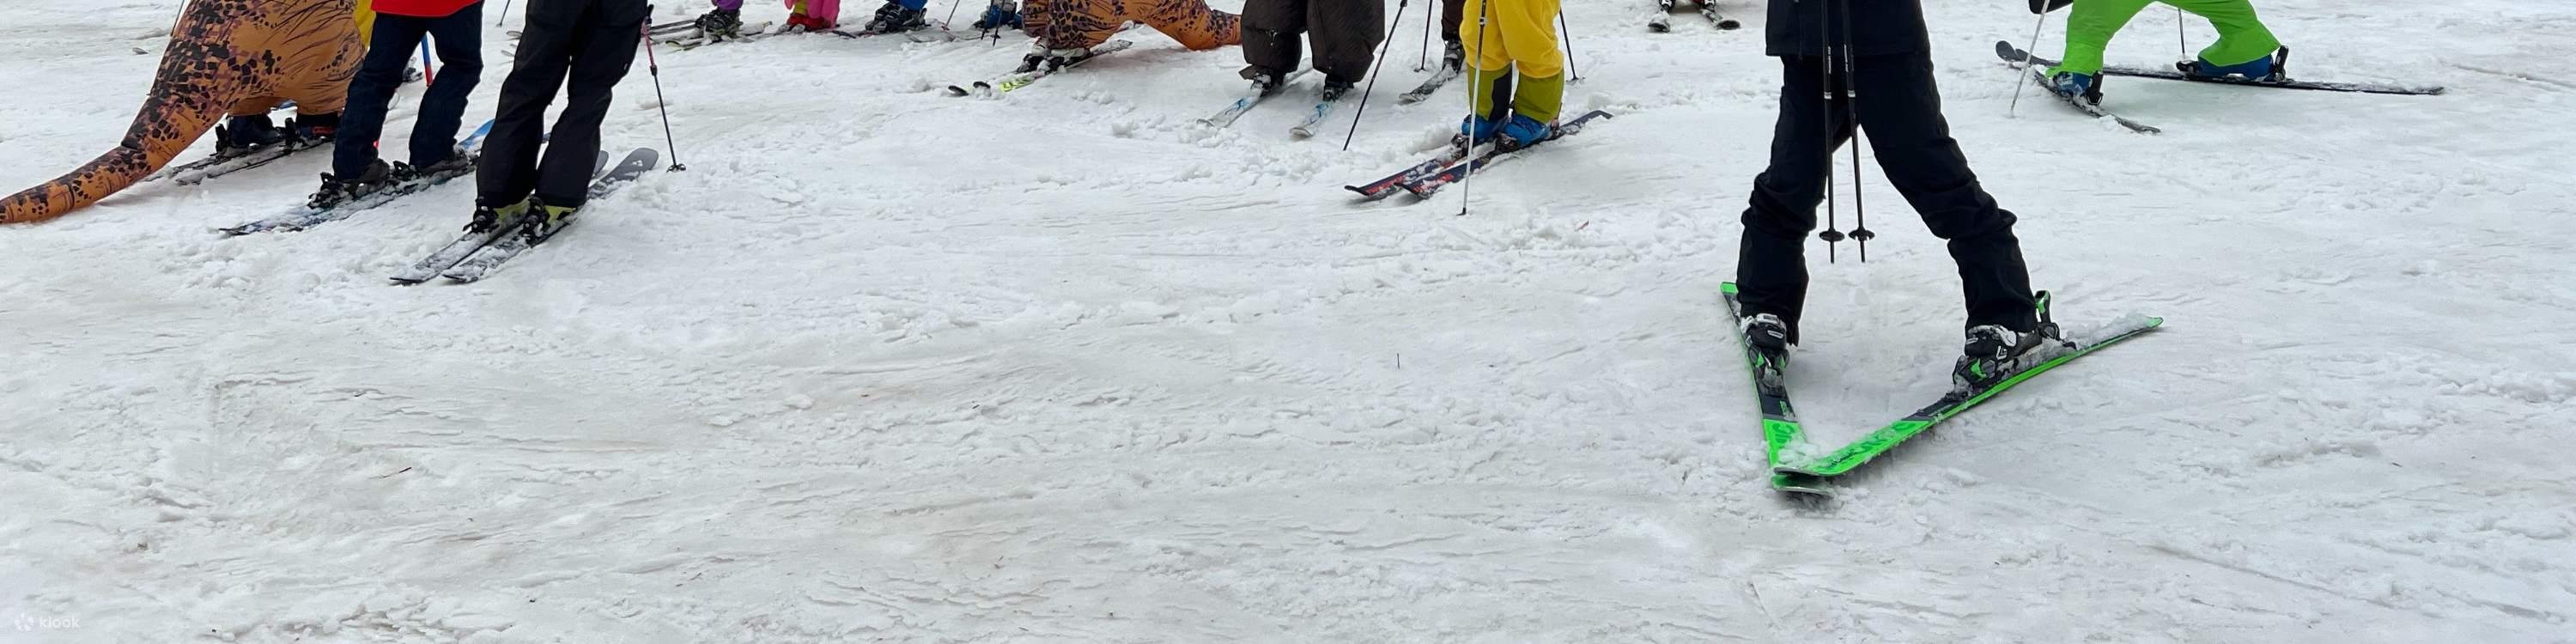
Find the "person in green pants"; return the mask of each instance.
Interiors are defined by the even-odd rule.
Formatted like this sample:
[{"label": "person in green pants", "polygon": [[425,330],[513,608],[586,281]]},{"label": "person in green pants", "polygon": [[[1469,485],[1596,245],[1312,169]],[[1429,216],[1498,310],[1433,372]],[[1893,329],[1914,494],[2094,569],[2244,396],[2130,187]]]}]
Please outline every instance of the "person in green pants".
[{"label": "person in green pants", "polygon": [[2208,20],[2220,33],[2219,39],[2201,51],[2196,61],[2184,66],[2187,74],[2211,77],[2238,75],[2248,78],[2262,78],[2272,73],[2273,54],[2282,44],[2259,20],[2250,0],[2073,0],[2068,19],[2068,32],[2062,63],[2049,71],[2055,91],[2072,96],[2090,95],[2102,65],[2104,51],[2114,34],[2151,2],[2160,1]]}]

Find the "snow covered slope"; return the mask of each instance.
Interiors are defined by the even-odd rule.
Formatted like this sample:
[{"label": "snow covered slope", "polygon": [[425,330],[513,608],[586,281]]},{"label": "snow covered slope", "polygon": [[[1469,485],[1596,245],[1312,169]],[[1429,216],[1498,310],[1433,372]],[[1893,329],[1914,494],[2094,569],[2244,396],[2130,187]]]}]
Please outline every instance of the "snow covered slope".
[{"label": "snow covered slope", "polygon": [[[0,228],[0,642],[945,642],[2576,641],[2576,480],[2563,451],[2576,415],[2576,278],[2568,232],[2576,195],[2576,7],[2564,3],[2269,0],[2261,5],[2306,78],[2446,83],[2446,97],[2378,97],[2114,80],[2110,107],[2168,132],[2139,137],[2027,95],[2009,119],[2012,77],[1988,46],[2031,29],[2019,2],[1930,0],[1948,116],[1989,189],[2017,214],[2036,277],[2071,323],[2140,310],[2168,317],[2167,330],[2036,380],[1866,468],[1828,509],[1789,506],[1766,489],[1754,410],[1716,289],[1731,274],[1739,211],[1768,144],[1778,66],[1759,54],[1760,6],[1729,2],[1747,28],[1646,34],[1644,1],[1568,3],[1579,72],[1568,105],[1620,116],[1424,203],[1351,204],[1339,185],[1382,175],[1445,140],[1463,100],[1456,87],[1419,106],[1390,100],[1413,84],[1424,3],[1409,8],[1356,143],[1287,137],[1307,99],[1292,93],[1219,132],[1197,125],[1238,87],[1236,51],[1192,53],[1145,29],[1135,49],[988,102],[938,92],[1012,67],[1024,45],[786,37],[661,57],[684,173],[661,173],[603,202],[563,236],[475,286],[384,284],[465,221],[471,189],[457,184],[308,232],[221,240],[208,231],[297,204],[325,163],[307,157],[193,187],[148,184],[49,225]],[[1957,340],[1957,286],[1946,254],[1872,171],[1872,262],[1821,262],[1794,386],[1820,441],[1854,437],[1937,396]],[[141,99],[176,1],[10,0],[0,18],[0,191],[48,180],[114,144]],[[663,145],[640,64],[608,125],[612,148]],[[2153,66],[2174,57],[2172,14],[2154,8],[2112,48],[2112,61]],[[509,66],[496,55],[473,110],[478,123]]]}]

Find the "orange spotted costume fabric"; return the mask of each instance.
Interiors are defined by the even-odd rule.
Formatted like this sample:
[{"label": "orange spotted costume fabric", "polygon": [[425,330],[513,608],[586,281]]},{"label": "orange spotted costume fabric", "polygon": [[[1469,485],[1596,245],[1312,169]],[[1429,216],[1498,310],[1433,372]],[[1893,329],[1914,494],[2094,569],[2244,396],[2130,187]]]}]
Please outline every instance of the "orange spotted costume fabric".
[{"label": "orange spotted costume fabric", "polygon": [[145,102],[117,147],[61,177],[0,200],[0,223],[26,223],[54,219],[131,186],[168,163],[227,115],[261,115],[290,99],[302,115],[338,114],[363,53],[353,0],[194,0],[176,25]]},{"label": "orange spotted costume fabric", "polygon": [[1172,38],[1192,51],[1241,44],[1240,16],[1214,10],[1203,0],[1026,0],[1023,5],[1024,31],[1038,38],[1042,46],[1049,49],[1091,48],[1102,44],[1130,21],[1143,23]]}]

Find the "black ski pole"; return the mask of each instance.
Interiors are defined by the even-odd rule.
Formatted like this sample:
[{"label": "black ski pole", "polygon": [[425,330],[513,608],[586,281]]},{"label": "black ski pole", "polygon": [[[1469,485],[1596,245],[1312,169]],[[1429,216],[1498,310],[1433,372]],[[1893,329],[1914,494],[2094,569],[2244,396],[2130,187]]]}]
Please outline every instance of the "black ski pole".
[{"label": "black ski pole", "polygon": [[1570,26],[1561,7],[1559,13],[1560,30],[1563,34],[1566,47],[1566,62],[1568,82],[1580,81],[1580,77],[1575,66],[1575,55],[1572,50],[1573,40],[1570,30]]},{"label": "black ski pole", "polygon": [[[1383,67],[1392,44],[1392,38],[1388,37],[1382,44],[1376,63],[1369,75],[1369,81],[1354,115],[1352,124],[1348,133],[1342,150],[1346,152],[1355,136],[1356,130],[1364,114],[1369,97],[1373,93],[1374,83]],[[1386,33],[1393,34],[1396,27],[1400,26],[1402,15],[1409,4],[1409,0],[1399,0],[1399,5],[1395,14],[1394,23],[1389,26]]]},{"label": "black ski pole", "polygon": [[[666,170],[674,172],[686,170],[685,164],[680,163],[676,148],[676,142],[668,119],[667,102],[659,79],[657,58],[655,54],[650,31],[650,22],[648,18],[640,28],[648,58],[648,73],[652,77],[657,99],[656,106],[666,133],[666,145],[670,151],[672,163]],[[648,17],[652,8],[648,5]]]},{"label": "black ski pole", "polygon": [[[1483,73],[1475,68],[1474,61],[1462,61],[1463,72],[1471,74],[1467,94],[1469,120],[1464,128],[1466,132],[1461,161],[1471,169],[1476,162],[1474,153],[1477,143],[1473,134],[1473,120],[1480,117],[1474,109],[1475,99],[1483,92],[1489,92],[1493,89],[1491,83],[1481,90],[1476,86]],[[1478,49],[1474,57],[1481,60],[1488,44],[1486,38],[1490,0],[1478,0]],[[1462,181],[1461,209],[1457,216],[1467,216],[1471,202],[1474,172],[1469,171]]]},{"label": "black ski pole", "polygon": [[1832,153],[1837,145],[1832,103],[1836,95],[1833,84],[1833,57],[1836,49],[1829,36],[1831,6],[1823,0],[1818,0],[1819,18],[1817,38],[1824,43],[1822,50],[1823,56],[1818,62],[1820,68],[1819,89],[1823,96],[1820,124],[1826,131],[1820,142],[1826,148],[1823,157],[1823,183],[1826,189],[1827,229],[1819,234],[1819,238],[1828,242],[1829,264],[1837,261],[1838,242],[1846,238],[1838,228],[1838,210]]},{"label": "black ski pole", "polygon": [[942,22],[942,28],[946,29],[949,25],[953,25],[954,16],[957,11],[963,4],[966,0],[958,0],[952,4],[952,10]]},{"label": "black ski pole", "polygon": [[[505,0],[504,8],[496,18],[495,26],[504,26],[509,12],[514,5],[514,0]],[[650,8],[648,4],[648,11],[646,23],[649,25],[651,22]],[[647,34],[649,40],[649,30]]]},{"label": "black ski pole", "polygon": [[[1428,71],[1427,62],[1428,48],[1433,36],[1433,25],[1439,22],[1432,14],[1436,10],[1441,2],[1426,2],[1426,18],[1420,58],[1417,63],[1415,71],[1420,72]],[[1398,22],[1400,23],[1402,5],[1400,4],[1398,15]],[[1459,0],[1440,0],[1444,2],[1454,2]],[[1391,27],[1389,31],[1391,37],[1393,31]]]},{"label": "black ski pole", "polygon": [[1863,184],[1865,173],[1860,163],[1859,150],[1860,124],[1857,117],[1856,67],[1854,63],[1852,22],[1850,0],[1842,0],[1843,8],[1841,19],[1843,45],[1841,49],[1842,83],[1845,106],[1845,131],[1850,133],[1852,140],[1849,144],[1853,172],[1856,225],[1850,236],[1858,245],[1860,262],[1867,263],[1866,244],[1875,234],[1866,227],[1866,211]]}]

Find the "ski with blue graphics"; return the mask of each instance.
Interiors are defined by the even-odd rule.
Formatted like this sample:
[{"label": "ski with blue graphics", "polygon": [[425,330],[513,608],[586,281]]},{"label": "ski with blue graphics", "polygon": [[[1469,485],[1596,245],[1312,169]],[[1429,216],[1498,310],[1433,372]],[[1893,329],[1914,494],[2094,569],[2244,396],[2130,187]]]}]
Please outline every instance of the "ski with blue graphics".
[{"label": "ski with blue graphics", "polygon": [[1222,128],[1230,125],[1267,98],[1281,94],[1287,86],[1311,72],[1312,68],[1302,68],[1284,77],[1278,85],[1266,89],[1256,86],[1249,88],[1226,108],[1208,117],[1201,119],[1201,123],[1214,127]]},{"label": "ski with blue graphics", "polygon": [[[519,221],[507,222],[495,228],[500,238],[492,240],[462,261],[438,274],[458,284],[480,281],[505,262],[547,241],[577,221],[580,210],[574,213],[550,228],[544,228],[534,217],[522,216]],[[638,147],[606,175],[596,180],[588,190],[587,199],[595,201],[608,195],[652,170],[659,160],[658,150]]]},{"label": "ski with blue graphics", "polygon": [[350,217],[362,211],[383,205],[401,197],[421,192],[474,172],[475,164],[471,161],[479,159],[481,143],[495,123],[488,120],[461,142],[461,152],[469,161],[460,167],[412,178],[386,186],[376,191],[346,202],[317,208],[310,205],[301,206],[279,215],[218,230],[228,236],[236,236],[262,232],[291,232]]},{"label": "ski with blue graphics", "polygon": [[1047,76],[1082,65],[1107,54],[1127,49],[1134,45],[1130,40],[1112,40],[1089,49],[1089,53],[1079,58],[1060,62],[1025,61],[1020,69],[987,81],[975,81],[970,87],[951,85],[946,88],[948,95],[955,97],[975,96],[989,98],[1027,86]]},{"label": "ski with blue graphics", "polygon": [[[2177,62],[2177,69],[2167,70],[2114,66],[2105,66],[2100,70],[2102,75],[2123,76],[2240,86],[2355,93],[2403,95],[2441,95],[2446,88],[2436,85],[2408,85],[2343,82],[2322,82],[2291,80],[2281,73],[2262,78],[2251,78],[2240,76],[2199,76],[2185,73],[2180,66],[2193,65],[2193,61]],[[2034,56],[2006,41],[1997,41],[1996,52],[2007,64],[2018,66],[2056,67],[2060,61]],[[2286,70],[2288,49],[2284,46],[2275,55],[2274,70]]]},{"label": "ski with blue graphics", "polygon": [[1455,183],[1469,175],[1525,151],[1542,147],[1550,143],[1579,133],[1587,123],[1597,118],[1611,118],[1613,114],[1600,110],[1594,110],[1575,119],[1561,123],[1553,134],[1530,145],[1515,149],[1489,148],[1464,162],[1435,173],[1399,183],[1398,186],[1420,198],[1428,198],[1447,185]]},{"label": "ski with blue graphics", "polygon": [[2074,108],[2099,120],[2110,120],[2135,133],[2152,135],[2162,133],[2160,128],[2113,114],[2100,107],[2099,80],[2095,84],[2093,93],[2086,95],[2066,94],[2053,89],[2054,84],[2042,67],[2024,67],[2020,70],[2039,86],[2039,90]]},{"label": "ski with blue graphics", "polygon": [[1291,128],[1291,133],[1294,138],[1303,139],[1314,136],[1323,122],[1329,119],[1340,103],[1342,96],[1337,95],[1319,99],[1310,109],[1307,115],[1297,124]]},{"label": "ski with blue graphics", "polygon": [[[514,234],[525,229],[519,220],[502,221],[490,231],[467,231],[452,242],[420,260],[403,272],[391,277],[392,282],[406,285],[426,282],[460,266],[464,262],[482,257],[480,252],[507,240],[518,240],[522,235]],[[639,148],[627,156],[613,171],[603,175],[595,169],[594,180],[588,190],[591,199],[604,196],[648,171],[660,160],[658,151],[648,148]],[[491,260],[474,276],[478,278],[509,257],[501,257]],[[525,250],[524,246],[507,254],[514,255]],[[599,163],[604,166],[606,155],[603,151]]]},{"label": "ski with blue graphics", "polygon": [[[2161,327],[2162,318],[2132,314],[2090,331],[2070,334],[2017,360],[2018,369],[2008,368],[2006,377],[1983,389],[1956,388],[1916,412],[1820,457],[1774,464],[1774,474],[1826,478],[1842,475],[1892,450],[1909,439],[2001,393],[2064,364]],[[2044,291],[2041,295],[2043,308],[2047,298]]]},{"label": "ski with blue graphics", "polygon": [[1732,317],[1762,412],[1762,432],[1767,463],[1774,469],[1770,484],[1776,491],[1828,500],[1836,493],[1829,478],[1807,473],[1778,471],[1784,462],[1798,462],[1802,454],[1812,454],[1815,450],[1807,441],[1786,390],[1785,373],[1788,362],[1786,353],[1766,350],[1753,345],[1741,332],[1743,315],[1737,286],[1730,282],[1721,284],[1721,291]]},{"label": "ski with blue graphics", "polygon": [[1453,145],[1444,146],[1441,152],[1433,157],[1380,179],[1359,185],[1348,185],[1344,187],[1362,196],[1362,201],[1371,201],[1383,198],[1397,192],[1400,185],[1434,174],[1472,154],[1480,156],[1494,147],[1490,143],[1476,145],[1472,150]]}]

